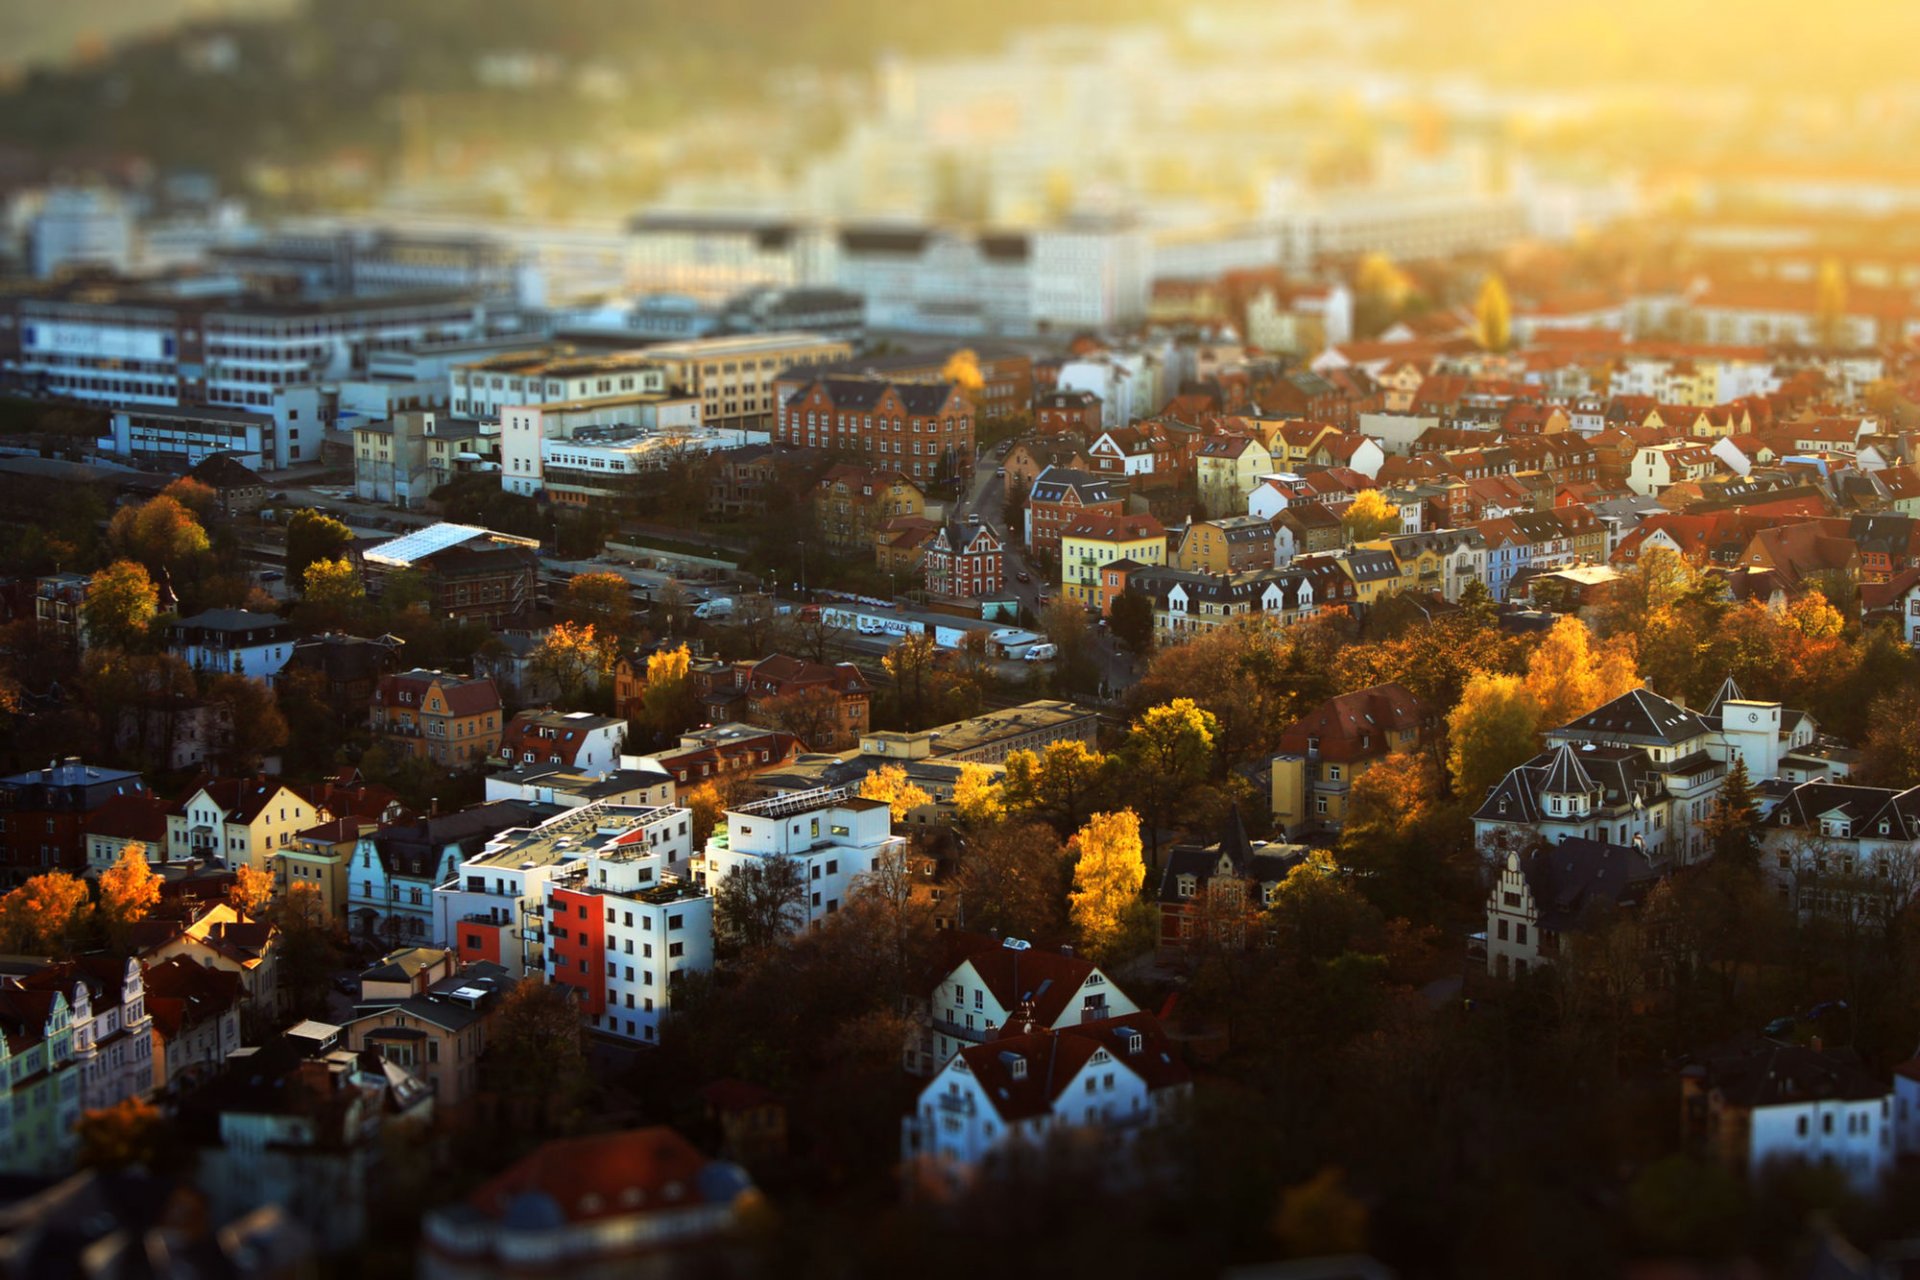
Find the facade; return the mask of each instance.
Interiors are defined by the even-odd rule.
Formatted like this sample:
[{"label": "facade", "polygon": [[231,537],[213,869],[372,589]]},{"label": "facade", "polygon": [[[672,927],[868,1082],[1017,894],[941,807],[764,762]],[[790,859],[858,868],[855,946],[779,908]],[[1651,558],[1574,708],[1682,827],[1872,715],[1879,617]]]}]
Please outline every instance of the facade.
[{"label": "facade", "polygon": [[1649,891],[1670,873],[1671,865],[1638,847],[1615,845],[1580,837],[1570,837],[1520,853],[1509,852],[1488,899],[1486,937],[1487,971],[1498,978],[1517,977],[1564,958],[1581,930],[1603,912],[1637,909]]},{"label": "facade", "polygon": [[502,739],[503,704],[493,680],[485,677],[465,677],[417,668],[383,677],[372,694],[369,722],[376,738],[388,742],[408,755],[452,768],[465,767],[497,755]]},{"label": "facade", "polygon": [[152,1077],[150,1089],[167,1095],[188,1087],[218,1071],[241,1042],[241,1009],[243,989],[238,975],[202,965],[183,955],[144,964],[143,983],[146,1006],[152,1022]]},{"label": "facade", "polygon": [[168,629],[167,650],[196,671],[211,674],[239,674],[271,684],[290,658],[296,637],[293,627],[275,615],[254,613],[237,609],[216,609],[174,622]]},{"label": "facade", "polygon": [[539,344],[452,366],[448,376],[451,415],[458,419],[497,421],[511,407],[574,403],[612,397],[657,394],[669,390],[668,374],[640,350],[595,354],[564,345]]},{"label": "facade", "polygon": [[73,1057],[79,1068],[79,1102],[82,1110],[94,1110],[149,1096],[154,1086],[153,1021],[147,1006],[141,963],[97,953],[40,967],[17,980],[23,990],[66,998]]},{"label": "facade", "polygon": [[297,834],[331,817],[324,809],[278,780],[261,777],[210,780],[173,808],[168,815],[167,860],[171,862],[218,861],[229,867],[248,866],[259,872],[275,874],[274,861],[293,845]]},{"label": "facade", "polygon": [[1006,582],[1004,546],[998,531],[988,524],[965,524],[949,522],[940,527],[925,552],[923,567],[926,589],[930,594],[967,599],[993,597],[1004,591]]},{"label": "facade", "polygon": [[1158,888],[1157,953],[1164,958],[1176,956],[1200,942],[1216,947],[1241,949],[1263,944],[1266,940],[1250,927],[1255,914],[1270,906],[1287,877],[1307,860],[1306,846],[1250,841],[1237,805],[1231,809],[1220,839],[1211,845],[1178,844],[1169,850]]},{"label": "facade", "polygon": [[973,403],[951,383],[888,382],[873,379],[829,377],[803,382],[782,399],[775,438],[789,445],[823,449],[863,459],[868,465],[892,469],[923,485],[969,474],[975,455],[975,420]]},{"label": "facade", "polygon": [[1217,574],[1235,574],[1275,568],[1275,538],[1271,522],[1254,515],[1243,515],[1190,522],[1180,537],[1170,563],[1178,569]]},{"label": "facade", "polygon": [[523,624],[534,608],[538,572],[537,541],[469,526],[441,522],[355,553],[364,570],[369,594],[378,597],[392,576],[412,571],[424,576],[430,595],[428,607],[437,618],[450,616],[497,627]]},{"label": "facade", "polygon": [[1117,479],[1070,468],[1050,466],[1034,478],[1026,506],[1025,543],[1030,553],[1050,556],[1060,554],[1062,531],[1068,524],[1085,516],[1102,515],[1118,517],[1125,514],[1124,493]]},{"label": "facade", "polygon": [[1200,509],[1209,517],[1247,514],[1249,497],[1264,476],[1273,472],[1274,466],[1270,452],[1255,438],[1237,436],[1217,436],[1202,443],[1196,462]]},{"label": "facade", "polygon": [[1743,1176],[1756,1179],[1774,1165],[1801,1164],[1835,1169],[1857,1193],[1872,1193],[1894,1163],[1894,1089],[1870,1074],[1846,1051],[1827,1052],[1757,1037],[1699,1056],[1681,1074],[1682,1130],[1704,1154]]},{"label": "facade", "polygon": [[293,844],[282,851],[275,861],[276,893],[283,895],[295,885],[306,885],[317,894],[326,919],[339,925],[345,925],[347,914],[347,879],[360,838],[376,829],[376,824],[347,816],[319,823],[296,833]]},{"label": "facade", "polygon": [[1034,430],[1043,437],[1068,433],[1089,440],[1101,434],[1102,408],[1099,398],[1089,390],[1057,390],[1034,396],[1033,409]]},{"label": "facade", "polygon": [[0,986],[0,1061],[6,1106],[0,1108],[0,1168],[9,1173],[48,1176],[65,1175],[71,1168],[76,1142],[72,1127],[80,1116],[82,1064],[76,1053],[72,1012],[64,994],[59,991],[28,990],[17,985]]},{"label": "facade", "polygon": [[1121,593],[1122,584],[1110,580],[1110,566],[1125,562],[1130,566],[1157,566],[1166,564],[1168,537],[1165,529],[1152,515],[1124,516],[1092,514],[1076,518],[1059,529],[1062,599],[1107,615],[1113,599]]},{"label": "facade", "polygon": [[536,823],[555,812],[551,806],[505,801],[491,802],[453,813],[387,825],[360,837],[349,874],[347,903],[350,928],[358,938],[385,940],[389,945],[446,939],[434,930],[434,889],[452,880],[462,861],[478,853],[500,832]]},{"label": "facade", "polygon": [[1353,783],[1368,769],[1395,753],[1417,751],[1437,729],[1437,717],[1404,687],[1392,682],[1332,698],[1281,731],[1280,752],[1271,763],[1272,813],[1276,829],[1291,834],[1312,830],[1338,832],[1342,827]]},{"label": "facade", "polygon": [[352,430],[356,497],[407,509],[424,509],[434,491],[461,475],[499,465],[501,440],[499,424],[444,420],[434,412],[399,412],[386,419],[356,423]]},{"label": "facade", "polygon": [[341,1027],[343,1043],[354,1052],[371,1050],[420,1079],[433,1090],[436,1116],[442,1119],[463,1114],[480,1089],[480,1061],[487,1048],[489,1026],[502,1000],[516,983],[500,966],[477,962],[428,984],[422,990],[382,1004],[377,1010],[352,1019]]},{"label": "facade", "polygon": [[924,490],[895,467],[872,468],[838,463],[827,470],[815,484],[812,497],[815,526],[830,549],[846,555],[871,547],[876,533],[892,519],[925,517],[926,504]]},{"label": "facade", "polygon": [[87,865],[86,827],[94,814],[115,798],[150,794],[139,773],[86,765],[76,756],[40,769],[0,779],[0,834],[3,838],[7,876],[16,883],[51,867],[78,873]]},{"label": "facade", "polygon": [[620,766],[620,750],[626,739],[627,722],[623,719],[584,712],[558,712],[547,710],[519,712],[509,723],[501,736],[500,756],[510,763],[557,765],[588,771],[610,772]]},{"label": "facade", "polygon": [[825,365],[849,359],[853,349],[846,341],[803,332],[781,332],[746,336],[711,338],[647,348],[648,362],[663,370],[669,383],[698,399],[702,424],[720,429],[772,432],[778,428],[782,407],[774,384],[781,373],[796,367]]},{"label": "facade", "polygon": [[724,824],[713,834],[693,869],[695,881],[713,893],[739,867],[754,860],[788,858],[799,863],[804,896],[794,909],[794,929],[814,927],[843,905],[856,878],[876,870],[883,860],[904,857],[905,843],[892,835],[889,805],[860,797],[850,788],[824,788],[742,805],[726,811]]},{"label": "facade", "polygon": [[39,577],[35,582],[33,605],[35,619],[42,633],[51,635],[70,648],[85,649],[87,641],[84,607],[91,581],[87,574],[57,573]]},{"label": "facade", "polygon": [[526,497],[550,491],[555,499],[581,506],[597,499],[606,503],[625,499],[636,475],[663,468],[684,455],[766,443],[765,433],[736,428],[720,429],[703,425],[696,398],[676,392],[626,393],[583,400],[507,406],[501,415],[497,442],[502,489]]},{"label": "facade", "polygon": [[1057,1031],[1076,1024],[1135,1013],[1139,1007],[1095,963],[1063,951],[1036,949],[1024,940],[947,930],[940,938],[945,949],[937,980],[916,1005],[918,1024],[906,1048],[903,1065],[910,1075],[931,1076],[963,1049],[993,1041],[1003,1029],[1022,1022]]}]

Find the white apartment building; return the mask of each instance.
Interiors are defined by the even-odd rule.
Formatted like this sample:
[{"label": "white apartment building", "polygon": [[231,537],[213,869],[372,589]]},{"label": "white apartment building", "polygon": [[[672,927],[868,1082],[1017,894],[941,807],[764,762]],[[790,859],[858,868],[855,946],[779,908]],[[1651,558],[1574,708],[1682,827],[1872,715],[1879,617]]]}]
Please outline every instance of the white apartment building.
[{"label": "white apartment building", "polygon": [[132,267],[135,249],[135,216],[128,202],[118,192],[107,189],[62,187],[47,191],[27,228],[33,275],[44,280],[62,271],[77,268],[105,268],[121,273]]},{"label": "white apartment building", "polygon": [[510,407],[562,404],[663,394],[668,388],[667,372],[640,351],[597,354],[544,346],[527,350],[497,354],[478,361],[455,365],[449,373],[448,398],[451,412],[456,418],[497,419]]},{"label": "white apartment building", "polygon": [[1871,1193],[1895,1164],[1895,1089],[1867,1072],[1849,1055],[1757,1037],[1730,1050],[1707,1056],[1682,1072],[1682,1100],[1689,1135],[1722,1163],[1750,1177],[1758,1177],[1772,1165],[1797,1164],[1830,1167],[1841,1173],[1856,1192]]},{"label": "white apartment building", "polygon": [[171,623],[167,637],[167,651],[197,671],[209,674],[239,674],[271,684],[291,656],[296,633],[290,624],[277,616],[236,609],[214,609]]},{"label": "white apartment building", "polygon": [[628,282],[641,288],[703,295],[730,294],[756,285],[789,286],[822,282],[831,277],[832,236],[816,225],[784,219],[692,213],[658,212],[639,215],[628,225]]},{"label": "white apartment building", "polygon": [[1163,367],[1152,353],[1106,351],[1065,362],[1059,370],[1056,387],[1060,391],[1084,391],[1099,397],[1102,407],[1102,427],[1108,430],[1124,427],[1157,411],[1166,398],[1163,394]]},{"label": "white apartment building", "polygon": [[[704,443],[736,439],[735,433],[707,432],[701,426],[701,403],[695,398],[663,393],[630,393],[579,401],[510,406],[502,412],[499,436],[502,487],[513,494],[533,495],[545,488],[549,444],[568,441],[583,433],[591,440],[597,432],[609,433],[607,444],[618,438],[643,445],[642,454],[695,446],[715,448],[728,447],[725,443]],[[588,469],[615,472],[611,456],[605,456],[601,467]]]},{"label": "white apartment building", "polygon": [[859,797],[852,788],[822,788],[755,802],[726,811],[724,825],[713,834],[693,874],[712,892],[739,867],[757,859],[790,858],[799,861],[804,885],[799,921],[803,927],[814,927],[844,904],[857,877],[875,870],[884,859],[904,856],[905,841],[892,835],[889,804]]},{"label": "white apartment building", "polygon": [[906,1048],[903,1064],[910,1075],[930,1076],[959,1050],[995,1039],[1001,1029],[1019,1019],[1056,1031],[1072,1026],[1138,1012],[1138,1005],[1097,965],[1070,952],[1035,949],[1025,940],[955,932],[943,936],[949,950],[943,974],[926,995],[918,1031]]}]

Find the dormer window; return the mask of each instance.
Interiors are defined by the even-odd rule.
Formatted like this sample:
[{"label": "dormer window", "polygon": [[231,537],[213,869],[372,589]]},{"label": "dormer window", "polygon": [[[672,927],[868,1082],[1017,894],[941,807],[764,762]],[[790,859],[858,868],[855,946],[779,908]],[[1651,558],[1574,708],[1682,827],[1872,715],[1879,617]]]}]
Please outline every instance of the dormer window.
[{"label": "dormer window", "polygon": [[1128,1054],[1138,1054],[1143,1051],[1144,1039],[1142,1034],[1134,1033],[1128,1037]]},{"label": "dormer window", "polygon": [[1183,874],[1178,877],[1177,884],[1178,895],[1183,899],[1189,899],[1193,897],[1197,889],[1197,878],[1191,874]]}]

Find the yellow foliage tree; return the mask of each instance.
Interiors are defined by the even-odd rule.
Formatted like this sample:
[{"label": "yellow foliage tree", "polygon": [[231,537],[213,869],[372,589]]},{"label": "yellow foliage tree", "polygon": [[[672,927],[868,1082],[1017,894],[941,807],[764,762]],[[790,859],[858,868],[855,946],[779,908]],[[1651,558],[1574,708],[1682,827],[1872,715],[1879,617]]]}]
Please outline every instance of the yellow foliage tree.
[{"label": "yellow foliage tree", "polygon": [[270,874],[243,863],[235,868],[235,881],[229,891],[229,903],[236,909],[252,917],[260,917],[272,899],[274,888],[274,879]]},{"label": "yellow foliage tree", "polygon": [[0,938],[10,952],[65,956],[75,948],[93,910],[85,881],[64,872],[53,871],[32,877],[0,899]]},{"label": "yellow foliage tree", "polygon": [[1560,726],[1640,685],[1640,679],[1630,641],[1620,636],[1596,646],[1586,623],[1571,615],[1561,617],[1542,639],[1529,658],[1523,686],[1538,708],[1539,725]]},{"label": "yellow foliage tree", "polygon": [[1490,273],[1483,282],[1475,303],[1475,340],[1485,351],[1498,352],[1506,350],[1511,342],[1511,305],[1504,283],[1498,275]]},{"label": "yellow foliage tree", "polygon": [[1069,898],[1070,917],[1084,945],[1095,955],[1107,955],[1125,941],[1145,877],[1145,862],[1138,818],[1131,809],[1092,815],[1069,843],[1075,859],[1073,885]]},{"label": "yellow foliage tree", "polygon": [[74,1127],[79,1150],[74,1158],[80,1167],[105,1171],[114,1171],[136,1166],[152,1169],[159,1168],[166,1119],[152,1102],[137,1098],[128,1098],[109,1107],[84,1111]]},{"label": "yellow foliage tree", "polygon": [[301,585],[300,622],[318,628],[331,629],[350,625],[365,604],[366,594],[360,575],[347,557],[313,560],[306,567]]},{"label": "yellow foliage tree", "polygon": [[972,349],[962,348],[954,353],[945,363],[940,374],[941,380],[953,384],[966,394],[971,395],[984,388],[984,378],[980,369],[976,353]]},{"label": "yellow foliage tree", "polygon": [[714,782],[708,781],[688,792],[681,802],[691,812],[693,845],[696,855],[705,848],[707,841],[723,819],[726,804]]},{"label": "yellow foliage tree", "polygon": [[162,879],[149,865],[144,844],[136,841],[128,844],[113,865],[100,874],[98,908],[110,936],[117,945],[124,941],[127,928],[147,916],[160,899]]},{"label": "yellow foliage tree", "polygon": [[986,766],[974,763],[962,764],[955,786],[953,803],[956,817],[965,825],[975,827],[990,825],[1004,817],[1006,810],[1000,783]]},{"label": "yellow foliage tree", "polygon": [[866,775],[861,781],[858,793],[863,798],[885,802],[889,805],[893,823],[903,822],[914,810],[932,803],[932,797],[922,788],[908,780],[905,771],[901,766],[888,764]]},{"label": "yellow foliage tree", "polygon": [[1284,1188],[1274,1222],[1274,1231],[1289,1254],[1296,1257],[1320,1257],[1358,1253],[1366,1248],[1368,1214],[1364,1205],[1346,1190],[1342,1170],[1327,1167],[1305,1182]]},{"label": "yellow foliage tree", "polygon": [[1399,531],[1399,510],[1378,489],[1366,489],[1359,492],[1340,517],[1347,544],[1369,541]]},{"label": "yellow foliage tree", "polygon": [[611,638],[604,636],[591,624],[579,625],[562,621],[554,625],[528,658],[530,669],[552,680],[558,692],[557,701],[564,706],[571,705],[586,688],[599,682],[612,668],[614,657]]},{"label": "yellow foliage tree", "polygon": [[92,575],[82,609],[89,643],[128,649],[137,648],[145,639],[158,608],[158,591],[146,569],[137,561],[122,559],[102,568]]},{"label": "yellow foliage tree", "polygon": [[1519,676],[1481,672],[1468,681],[1459,703],[1449,715],[1449,766],[1455,795],[1470,806],[1478,804],[1492,786],[1534,753],[1541,712]]},{"label": "yellow foliage tree", "polygon": [[1848,283],[1845,269],[1837,259],[1830,257],[1822,261],[1818,273],[1816,293],[1816,326],[1820,342],[1829,346],[1840,345],[1844,336],[1843,328],[1848,306]]},{"label": "yellow foliage tree", "polygon": [[1102,792],[1111,767],[1110,758],[1076,739],[1049,744],[1042,753],[1015,751],[1007,757],[1001,791],[1008,809],[1040,814],[1054,819],[1062,830],[1079,826]]},{"label": "yellow foliage tree", "polygon": [[1413,284],[1406,274],[1383,253],[1370,251],[1361,258],[1356,270],[1354,286],[1356,293],[1377,300],[1394,311],[1403,306],[1413,291]]}]

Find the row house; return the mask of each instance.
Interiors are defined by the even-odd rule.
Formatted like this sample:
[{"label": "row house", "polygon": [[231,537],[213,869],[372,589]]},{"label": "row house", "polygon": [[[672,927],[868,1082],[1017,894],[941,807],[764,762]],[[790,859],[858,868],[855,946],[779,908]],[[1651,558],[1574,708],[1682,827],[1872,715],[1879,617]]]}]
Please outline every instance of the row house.
[{"label": "row house", "polygon": [[[676,747],[654,753],[651,759],[672,779],[674,802],[685,803],[688,792],[705,784],[731,778],[748,778],[759,772],[783,768],[810,747],[794,734],[740,723],[724,723],[683,733]],[[866,708],[861,707],[861,718],[867,718]]]},{"label": "row house", "polygon": [[502,740],[503,702],[492,678],[456,675],[436,670],[417,669],[381,678],[371,698],[369,720],[375,738],[389,743],[406,756],[452,769],[462,768],[497,754]]},{"label": "row house", "polygon": [[1354,547],[1337,556],[1337,562],[1354,584],[1353,603],[1363,608],[1371,606],[1401,590],[1401,571],[1399,562],[1390,550],[1382,548],[1373,549]]},{"label": "row house", "polygon": [[871,546],[876,531],[888,521],[902,517],[925,517],[926,503],[924,490],[896,469],[837,464],[829,468],[814,485],[812,502],[815,528],[832,551],[849,555]]},{"label": "row house", "polygon": [[30,990],[15,984],[0,986],[0,1104],[0,1172],[53,1178],[71,1173],[77,1140],[73,1129],[82,1112],[81,1062],[76,1053],[73,1013],[65,995],[57,990]]},{"label": "row house", "polygon": [[1096,963],[1073,954],[1070,947],[1054,951],[1034,947],[1025,940],[947,929],[939,938],[944,952],[934,967],[938,978],[913,1001],[914,1022],[903,1057],[903,1066],[910,1075],[929,1077],[965,1048],[993,1041],[1003,1029],[1023,1020],[1051,1030],[1138,1012],[1139,1007]]},{"label": "row house", "polygon": [[1180,532],[1170,563],[1177,568],[1188,571],[1230,575],[1275,567],[1273,528],[1269,521],[1253,514],[1195,521]]},{"label": "row house", "polygon": [[1484,536],[1478,529],[1470,527],[1413,534],[1405,533],[1382,540],[1400,563],[1403,590],[1436,592],[1448,601],[1457,603],[1468,582],[1486,582],[1487,545]]},{"label": "row house", "polygon": [[155,1092],[172,1093],[192,1085],[220,1069],[234,1051],[241,1047],[241,1013],[244,991],[239,974],[199,964],[186,955],[144,963],[142,976],[145,1004],[152,1023],[152,1076],[150,1087]]},{"label": "row house", "polygon": [[1337,513],[1324,504],[1308,502],[1289,506],[1271,518],[1275,541],[1275,565],[1284,566],[1297,556],[1339,550],[1345,542],[1345,527]]},{"label": "row house", "polygon": [[1895,1165],[1898,1123],[1895,1116],[1896,1089],[1865,1069],[1849,1051],[1806,1047],[1755,1035],[1697,1057],[1681,1072],[1681,1119],[1688,1144],[1733,1173],[1756,1181],[1781,1166],[1817,1167],[1836,1171],[1856,1194],[1871,1195]]},{"label": "row house", "polygon": [[[1107,616],[1113,600],[1124,590],[1127,571],[1136,568],[1164,566],[1167,562],[1168,533],[1152,515],[1127,515],[1092,514],[1079,518],[1061,530],[1061,595],[1064,600]],[[1271,533],[1267,541],[1271,557]]]},{"label": "row house", "polygon": [[[1290,625],[1310,615],[1323,596],[1305,568],[1297,567],[1223,576],[1172,569],[1135,569],[1127,575],[1126,590],[1149,597],[1153,608],[1156,640],[1160,643],[1181,643],[1204,631],[1261,617],[1281,625]],[[1350,594],[1352,583],[1336,563],[1329,561],[1326,566]]]},{"label": "row house", "polygon": [[[354,1018],[341,1027],[343,1043],[353,1052],[371,1051],[411,1073],[432,1088],[436,1118],[463,1115],[480,1092],[480,1063],[488,1047],[491,1026],[517,980],[499,966],[479,961],[421,984],[421,989],[380,1000],[377,1009]],[[358,1009],[370,1005],[374,985],[363,975]],[[422,979],[451,966],[437,964],[419,975]],[[396,967],[388,964],[369,973]]]},{"label": "row house", "polygon": [[1059,555],[1061,530],[1071,522],[1088,515],[1121,516],[1125,511],[1124,491],[1113,478],[1069,468],[1050,467],[1033,480],[1026,507],[1024,539],[1030,553],[1051,556]]},{"label": "row house", "polygon": [[[639,869],[651,876],[642,886],[660,887],[667,872],[684,879],[692,849],[689,810],[596,802],[545,818],[538,825],[500,830],[460,862],[454,874],[433,890],[433,937],[451,947],[462,964],[481,962],[498,965],[514,978],[538,975],[575,985],[591,1004],[597,986],[600,1011],[607,1009],[601,960],[580,968],[587,949],[597,942],[604,952],[605,928],[598,911],[569,899],[564,917],[552,905],[553,892],[564,885],[590,892],[599,884],[640,886]],[[587,879],[589,859],[598,851],[620,855],[597,864],[591,882]],[[636,868],[623,879],[615,873],[617,863],[624,860]],[[620,979],[610,985],[623,992],[636,990]],[[664,962],[668,939],[656,935]],[[563,970],[550,963],[557,954],[565,959]],[[668,932],[686,936],[678,926]]]},{"label": "row house", "polygon": [[115,864],[128,846],[138,844],[150,864],[166,861],[168,848],[168,816],[171,806],[161,798],[147,794],[117,796],[90,814],[85,825],[86,871],[88,878],[94,878]]},{"label": "row house", "polygon": [[950,521],[941,526],[928,546],[923,561],[925,587],[930,594],[965,599],[979,599],[1000,595],[1006,588],[1005,549],[999,532],[987,523],[964,524]]},{"label": "row house", "polygon": [[1015,442],[1003,458],[1006,492],[1013,494],[1030,489],[1040,476],[1050,468],[1086,472],[1101,470],[1113,475],[1112,468],[1095,468],[1078,437],[1062,436],[1040,440],[1028,439]]},{"label": "row house", "polygon": [[533,764],[558,765],[586,771],[608,772],[620,766],[620,751],[625,742],[629,723],[624,718],[599,715],[585,711],[565,712],[543,709],[520,712],[509,722],[501,736],[500,756],[509,764]]},{"label": "row house", "polygon": [[[1488,973],[1499,978],[1524,976],[1544,964],[1562,961],[1587,923],[1615,911],[1637,910],[1649,892],[1671,873],[1671,864],[1640,846],[1617,845],[1577,835],[1522,851],[1509,850],[1490,893],[1486,910],[1486,952]],[[1549,779],[1549,788],[1577,787],[1579,779]],[[1569,767],[1570,756],[1556,758],[1555,768]]]},{"label": "row house", "polygon": [[154,1090],[153,1020],[147,1006],[142,965],[136,960],[97,953],[47,965],[14,980],[25,991],[64,997],[69,1015],[72,1057],[79,1068],[80,1107],[94,1111],[148,1096]]},{"label": "row house", "polygon": [[778,416],[778,437],[787,444],[831,451],[843,456],[859,456],[880,467],[891,468],[923,485],[969,473],[975,456],[974,407],[957,386],[947,383],[897,383],[870,379],[829,377],[810,381],[786,398]]},{"label": "row house", "polygon": [[233,869],[244,865],[264,874],[275,874],[274,861],[292,846],[298,833],[328,819],[330,815],[304,795],[274,778],[212,779],[193,791],[167,814],[167,862],[218,861]]},{"label": "row house", "polygon": [[1296,369],[1277,378],[1259,383],[1255,397],[1263,408],[1280,416],[1329,423],[1343,429],[1352,424],[1354,413],[1353,401],[1331,377],[1305,369]]},{"label": "row house", "polygon": [[1625,486],[1636,494],[1655,495],[1676,483],[1706,481],[1715,474],[1719,462],[1711,446],[1683,441],[1666,441],[1638,449],[1624,480]]}]

